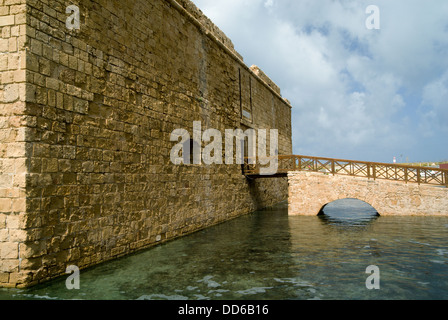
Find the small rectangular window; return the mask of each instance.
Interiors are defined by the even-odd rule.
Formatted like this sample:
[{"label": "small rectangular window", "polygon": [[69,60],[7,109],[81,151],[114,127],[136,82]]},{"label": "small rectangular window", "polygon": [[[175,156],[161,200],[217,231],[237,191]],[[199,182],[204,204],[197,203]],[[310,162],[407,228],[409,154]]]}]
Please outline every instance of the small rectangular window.
[{"label": "small rectangular window", "polygon": [[243,117],[248,118],[246,119],[252,120],[252,116],[250,112],[245,110],[243,110]]}]

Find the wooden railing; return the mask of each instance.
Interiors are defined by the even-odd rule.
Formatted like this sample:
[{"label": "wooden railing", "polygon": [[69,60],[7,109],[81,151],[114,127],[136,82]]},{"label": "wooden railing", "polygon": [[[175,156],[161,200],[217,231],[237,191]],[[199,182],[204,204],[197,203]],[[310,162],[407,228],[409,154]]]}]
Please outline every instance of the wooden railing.
[{"label": "wooden railing", "polygon": [[[294,155],[289,156],[277,156],[278,166],[277,175],[285,175],[289,172],[294,171],[302,171],[319,172],[336,175],[334,174],[369,178],[370,179],[382,179],[412,183],[436,185],[448,187],[448,170],[444,169],[428,167],[409,166],[397,164],[391,164],[359,161],[325,158]],[[260,176],[260,164],[249,164],[253,158],[246,158],[243,167],[243,173],[247,176]],[[273,157],[269,160],[275,161]]]}]

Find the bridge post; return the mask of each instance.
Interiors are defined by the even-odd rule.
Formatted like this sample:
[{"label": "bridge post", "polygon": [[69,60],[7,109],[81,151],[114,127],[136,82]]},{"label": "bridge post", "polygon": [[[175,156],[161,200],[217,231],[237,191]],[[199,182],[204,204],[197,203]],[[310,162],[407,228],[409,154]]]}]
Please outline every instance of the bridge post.
[{"label": "bridge post", "polygon": [[408,181],[408,168],[404,168],[405,178],[405,182],[407,185]]}]

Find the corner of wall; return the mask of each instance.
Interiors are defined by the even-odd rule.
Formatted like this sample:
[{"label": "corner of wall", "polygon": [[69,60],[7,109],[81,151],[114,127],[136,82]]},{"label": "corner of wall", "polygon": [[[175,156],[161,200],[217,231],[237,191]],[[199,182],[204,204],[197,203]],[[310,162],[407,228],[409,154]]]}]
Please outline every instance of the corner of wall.
[{"label": "corner of wall", "polygon": [[27,282],[28,275],[23,272],[21,265],[23,254],[21,250],[27,237],[25,229],[26,221],[26,181],[27,169],[26,146],[26,124],[27,118],[25,113],[26,101],[26,4],[26,0],[1,0],[0,5],[0,137],[0,287],[14,287]]}]

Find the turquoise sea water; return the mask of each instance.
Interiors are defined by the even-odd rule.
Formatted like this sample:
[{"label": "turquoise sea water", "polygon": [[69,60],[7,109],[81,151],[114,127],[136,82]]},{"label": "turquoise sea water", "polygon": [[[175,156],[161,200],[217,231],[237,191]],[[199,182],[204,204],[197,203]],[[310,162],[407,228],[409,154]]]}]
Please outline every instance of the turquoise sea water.
[{"label": "turquoise sea water", "polygon": [[[67,290],[65,277],[28,289],[0,289],[0,299],[132,299],[247,300],[326,299],[429,299],[433,300],[448,299],[448,217],[381,217],[376,215],[374,209],[361,202],[348,199],[331,204],[325,208],[325,215],[312,217],[289,217],[286,203],[254,213],[124,258],[80,271],[80,290]],[[379,267],[380,289],[367,290],[366,281],[370,274],[366,274],[367,267],[372,265]]]}]

